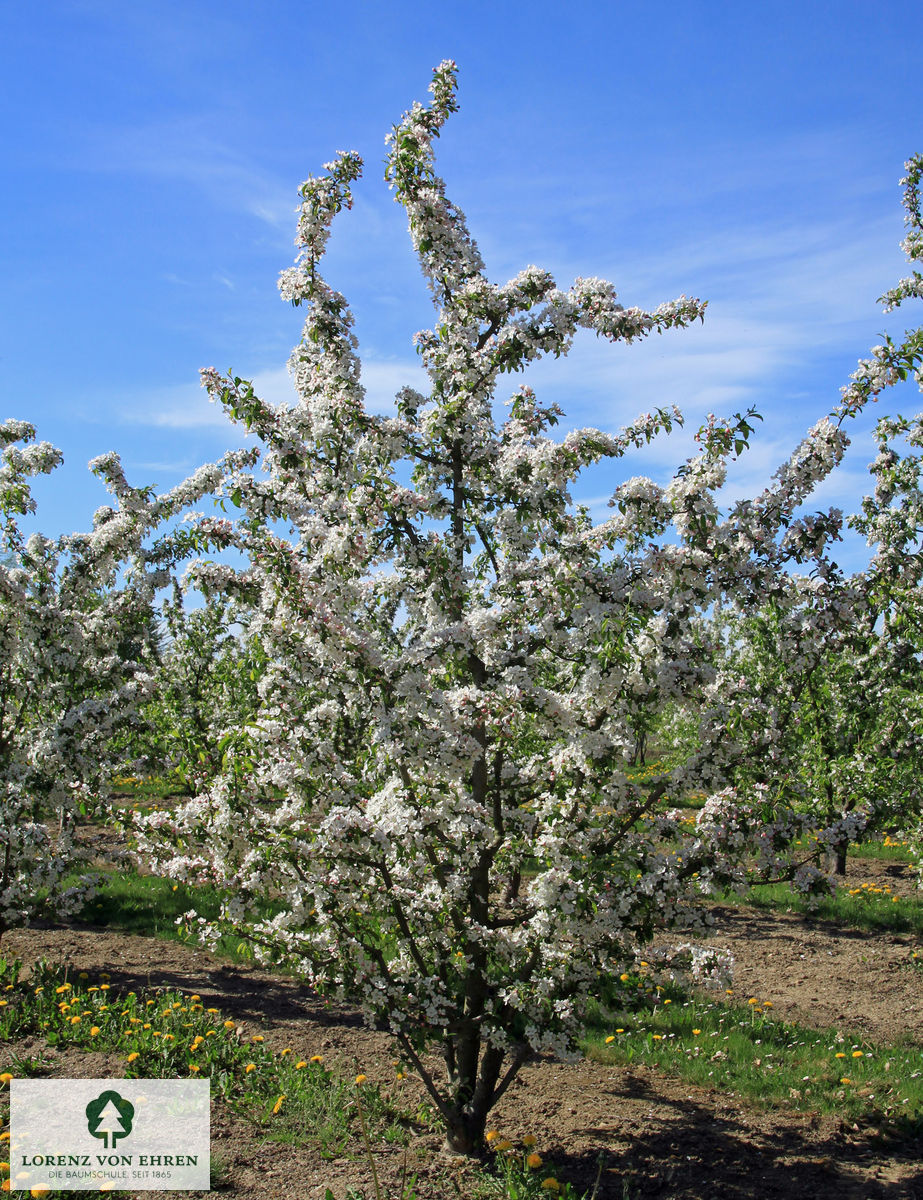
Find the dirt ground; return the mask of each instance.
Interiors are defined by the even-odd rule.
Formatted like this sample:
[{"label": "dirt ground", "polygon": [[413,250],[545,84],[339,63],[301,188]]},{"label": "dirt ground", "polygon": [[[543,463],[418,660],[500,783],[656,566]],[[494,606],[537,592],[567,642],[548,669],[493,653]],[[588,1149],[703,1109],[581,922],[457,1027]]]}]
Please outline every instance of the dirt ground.
[{"label": "dirt ground", "polygon": [[[658,1197],[674,1200],[790,1200],[923,1200],[923,1168],[920,1141],[887,1145],[876,1129],[862,1129],[810,1112],[764,1111],[729,1094],[707,1091],[641,1067],[615,1068],[584,1060],[572,1065],[549,1060],[528,1066],[498,1106],[491,1123],[514,1140],[531,1132],[544,1158],[581,1193],[593,1186],[603,1156],[597,1200]],[[722,906],[716,910],[715,944],[730,948],[736,958],[735,991],[772,1000],[776,1017],[859,1032],[884,1043],[906,1035],[923,1047],[923,974],[908,967],[913,936],[867,933],[795,916]],[[394,1054],[387,1036],[364,1029],[353,1012],[325,1004],[296,982],[244,965],[228,964],[192,947],[76,926],[10,932],[4,939],[4,952],[31,962],[38,958],[70,963],[77,970],[110,973],[113,987],[170,986],[196,992],[280,1048],[287,1045],[304,1058],[318,1053],[350,1074],[358,1068],[385,1086],[394,1082]],[[375,1192],[358,1142],[349,1155],[324,1161],[314,1149],[264,1141],[248,1122],[215,1105],[211,1147],[226,1166],[226,1180],[217,1191],[236,1200],[323,1200],[327,1187],[341,1200],[350,1186],[370,1200]],[[406,1170],[417,1177],[417,1200],[473,1200],[467,1166],[443,1153],[438,1135],[424,1134],[411,1142]],[[58,1077],[122,1075],[119,1057],[44,1050]],[[910,889],[910,879],[900,865],[858,860],[850,864],[851,883],[886,879],[896,893]],[[376,1154],[384,1199],[398,1200],[405,1151],[384,1145]],[[0,1068],[12,1055],[44,1047],[24,1043],[0,1047]],[[137,1197],[178,1197],[180,1193],[140,1192]]]}]

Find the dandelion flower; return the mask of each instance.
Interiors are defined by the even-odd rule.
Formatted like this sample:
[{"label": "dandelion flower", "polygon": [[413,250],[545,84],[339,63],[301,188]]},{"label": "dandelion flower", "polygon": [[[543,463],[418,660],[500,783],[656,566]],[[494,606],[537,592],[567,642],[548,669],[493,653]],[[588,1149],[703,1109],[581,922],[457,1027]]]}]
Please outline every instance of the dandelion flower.
[{"label": "dandelion flower", "polygon": [[605,1043],[608,1044],[612,1043],[615,1039],[615,1035],[610,1035],[605,1038]]},{"label": "dandelion flower", "polygon": [[856,1050],[852,1052],[852,1057],[855,1059],[860,1058],[864,1056],[864,1052],[860,1050]]},{"label": "dandelion flower", "polygon": [[500,1137],[499,1132],[495,1130],[491,1130],[486,1133],[485,1138],[488,1143],[492,1143]]},{"label": "dandelion flower", "polygon": [[263,1035],[255,1035],[251,1038],[251,1042],[256,1043],[261,1043],[265,1040]]},{"label": "dandelion flower", "polygon": [[140,1057],[139,1052],[132,1052],[127,1058],[127,1063],[132,1063]]},{"label": "dandelion flower", "polygon": [[200,1069],[199,1065],[195,1064],[189,1064],[189,1071],[194,1074],[199,1073]]},{"label": "dandelion flower", "polygon": [[512,1143],[507,1139],[503,1139],[495,1143],[494,1148],[497,1152],[504,1152],[512,1149]]},{"label": "dandelion flower", "polygon": [[299,1070],[304,1068],[309,1064],[304,1060],[299,1060],[295,1065],[295,1069]]},{"label": "dandelion flower", "polygon": [[93,1025],[90,1030],[90,1035],[96,1037],[100,1032],[100,1027]]},{"label": "dandelion flower", "polygon": [[526,1159],[527,1166],[531,1169],[538,1169],[542,1164],[542,1157],[537,1153],[530,1153]]},{"label": "dandelion flower", "polygon": [[693,1028],[692,1031],[693,1036],[697,1036],[701,1034],[701,1029],[695,1028]]},{"label": "dandelion flower", "polygon": [[248,1063],[245,1068],[245,1073],[249,1073],[256,1070],[256,1063]]},{"label": "dandelion flower", "polygon": [[56,994],[60,995],[66,992],[71,990],[71,986],[68,982],[55,989]]},{"label": "dandelion flower", "polygon": [[319,1064],[324,1062],[323,1056],[319,1055],[314,1055],[310,1057],[310,1062]]},{"label": "dandelion flower", "polygon": [[230,1030],[235,1028],[235,1022],[232,1020],[228,1020],[224,1022],[224,1028]]},{"label": "dandelion flower", "polygon": [[367,1082],[367,1075],[359,1073],[355,1078],[355,1082],[357,1085],[361,1085]]},{"label": "dandelion flower", "polygon": [[280,1111],[283,1102],[285,1098],[285,1094],[280,1094],[280,1095],[275,1103],[272,1111],[274,1115]]},{"label": "dandelion flower", "polygon": [[542,1189],[555,1193],[559,1192],[561,1186],[558,1181],[558,1180],[553,1177],[548,1177],[542,1181],[541,1185]]},{"label": "dandelion flower", "polygon": [[845,1058],[846,1056],[844,1052],[838,1052],[835,1054],[835,1058],[840,1059]]}]

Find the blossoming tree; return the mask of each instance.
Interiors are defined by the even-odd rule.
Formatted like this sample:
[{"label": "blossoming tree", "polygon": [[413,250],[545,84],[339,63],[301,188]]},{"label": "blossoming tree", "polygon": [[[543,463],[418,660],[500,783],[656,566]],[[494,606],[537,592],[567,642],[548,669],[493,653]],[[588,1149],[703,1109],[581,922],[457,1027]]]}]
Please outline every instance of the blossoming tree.
[{"label": "blossoming tree", "polygon": [[[630,769],[640,713],[701,691],[713,675],[692,620],[724,589],[765,585],[776,564],[752,565],[754,546],[774,535],[841,452],[841,438],[829,422],[818,426],[763,499],[720,523],[715,497],[729,456],[745,446],[751,414],[704,427],[699,451],[666,488],[634,478],[615,489],[613,518],[598,525],[571,500],[570,487],[587,464],[618,459],[679,419],[676,411],[647,412],[616,434],[586,428],[555,441],[549,431],[561,414],[520,386],[503,417],[494,400],[499,380],[545,354],[565,355],[579,327],[618,343],[686,325],[703,314],[703,304],[683,298],[650,312],[621,306],[610,283],[582,278],[566,291],[535,266],[499,287],[488,281],[476,246],[434,167],[433,142],[455,105],[455,64],[443,62],[433,76],[431,104],[414,106],[390,135],[386,175],[408,215],[412,241],[438,310],[435,327],[415,339],[431,383],[428,395],[404,387],[391,417],[374,414],[364,404],[350,308],[318,271],[332,220],[350,202],[361,161],[347,152],[302,186],[297,265],[281,275],[281,295],[307,310],[303,336],[289,364],[300,399],[293,407],[265,404],[244,380],[205,370],[203,384],[265,446],[263,475],[240,471],[224,485],[241,517],[197,522],[199,540],[243,554],[246,565],[200,561],[190,571],[197,586],[250,607],[249,629],[265,650],[260,710],[242,733],[247,743],[209,789],[174,813],[154,813],[140,825],[138,848],[176,878],[212,882],[227,890],[223,917],[269,961],[285,961],[318,988],[348,998],[395,1034],[445,1120],[450,1146],[470,1154],[480,1150],[487,1114],[531,1053],[569,1050],[598,979],[633,965],[656,931],[701,928],[695,893],[733,875],[735,859],[756,839],[756,819],[730,792],[714,798],[694,830],[663,802],[719,778],[720,725],[678,766],[642,783]],[[657,960],[708,975],[710,957],[686,944]],[[440,1052],[445,1075],[434,1072],[429,1050]]]},{"label": "blossoming tree", "polygon": [[202,495],[244,458],[238,454],[200,472],[161,499],[127,484],[116,454],[104,455],[91,464],[116,497],[118,508],[103,507],[96,513],[92,532],[52,538],[22,534],[21,518],[36,511],[29,480],[54,470],[63,456],[47,442],[34,444],[35,430],[28,422],[9,420],[0,426],[0,704],[0,935],[44,910],[67,916],[78,910],[93,888],[93,876],[71,877],[87,857],[75,834],[79,815],[100,811],[120,755],[120,743],[154,686],[149,649],[155,589],[169,579],[170,542],[144,548],[150,532]]}]

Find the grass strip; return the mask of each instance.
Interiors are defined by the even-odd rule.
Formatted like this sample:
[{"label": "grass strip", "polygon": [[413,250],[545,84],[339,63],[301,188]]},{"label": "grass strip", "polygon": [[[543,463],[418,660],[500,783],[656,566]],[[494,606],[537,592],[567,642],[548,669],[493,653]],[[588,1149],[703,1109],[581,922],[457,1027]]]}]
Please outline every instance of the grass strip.
[{"label": "grass strip", "polygon": [[904,1039],[883,1047],[844,1031],[812,1029],[773,1017],[771,1002],[750,996],[746,1003],[685,995],[678,990],[650,989],[643,978],[629,979],[622,1008],[595,1015],[581,1046],[594,1061],[625,1066],[639,1063],[708,1089],[717,1089],[763,1107],[807,1110],[838,1115],[847,1121],[880,1126],[901,1139],[923,1134],[923,1047]]}]

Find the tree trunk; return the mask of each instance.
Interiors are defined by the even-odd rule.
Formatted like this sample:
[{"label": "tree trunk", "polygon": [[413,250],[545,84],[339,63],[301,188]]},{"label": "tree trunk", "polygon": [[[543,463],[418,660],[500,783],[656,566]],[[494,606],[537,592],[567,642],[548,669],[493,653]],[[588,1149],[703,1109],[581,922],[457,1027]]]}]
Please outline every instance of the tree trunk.
[{"label": "tree trunk", "polygon": [[828,851],[827,858],[828,870],[839,876],[845,876],[846,872],[848,841],[843,840],[832,845]]}]

